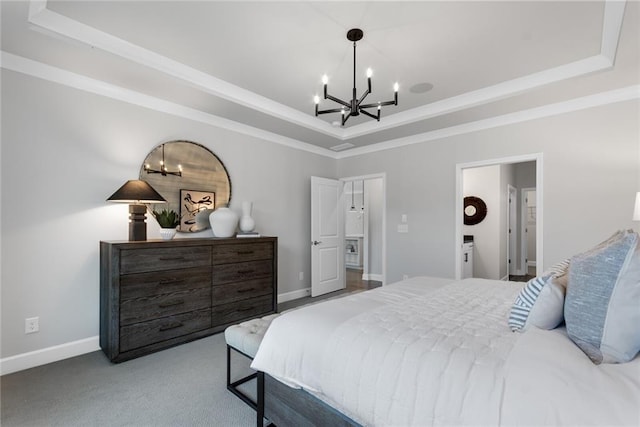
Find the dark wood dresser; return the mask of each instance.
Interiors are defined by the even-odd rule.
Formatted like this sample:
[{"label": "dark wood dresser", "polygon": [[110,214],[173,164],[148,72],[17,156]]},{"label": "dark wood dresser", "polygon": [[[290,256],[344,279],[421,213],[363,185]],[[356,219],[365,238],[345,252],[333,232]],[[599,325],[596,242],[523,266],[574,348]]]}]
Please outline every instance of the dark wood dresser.
[{"label": "dark wood dresser", "polygon": [[251,318],[275,312],[277,308],[277,237],[260,237],[256,238],[223,238],[159,240],[137,242],[121,241],[100,241],[100,346],[111,362],[120,362],[222,331],[229,325]]}]

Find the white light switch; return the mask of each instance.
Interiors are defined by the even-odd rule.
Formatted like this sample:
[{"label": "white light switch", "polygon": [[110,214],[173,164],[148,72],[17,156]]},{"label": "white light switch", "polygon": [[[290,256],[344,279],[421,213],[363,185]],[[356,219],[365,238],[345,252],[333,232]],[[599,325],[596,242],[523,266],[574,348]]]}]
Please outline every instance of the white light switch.
[{"label": "white light switch", "polygon": [[406,214],[402,214],[401,218],[401,222],[403,223],[407,223],[407,216]]},{"label": "white light switch", "polygon": [[408,233],[408,224],[398,224],[397,228],[397,232],[400,233]]}]

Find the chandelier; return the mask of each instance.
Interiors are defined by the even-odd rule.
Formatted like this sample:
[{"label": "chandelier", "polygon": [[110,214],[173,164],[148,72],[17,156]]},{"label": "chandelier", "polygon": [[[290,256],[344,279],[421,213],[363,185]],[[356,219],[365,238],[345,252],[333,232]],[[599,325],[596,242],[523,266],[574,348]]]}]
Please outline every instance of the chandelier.
[{"label": "chandelier", "polygon": [[162,159],[159,163],[160,165],[160,169],[152,169],[149,164],[144,164],[144,170],[149,174],[160,174],[164,176],[171,175],[182,177],[182,166],[178,164],[178,171],[169,171],[166,165],[165,160],[165,156],[164,143],[161,147],[162,149]]},{"label": "chandelier", "polygon": [[[367,104],[361,104],[364,100],[372,91],[371,77],[372,73],[371,68],[367,69],[367,89],[358,100],[355,80],[356,78],[356,42],[363,38],[363,30],[356,28],[347,31],[347,39],[353,42],[353,82],[352,97],[351,101],[345,101],[333,96],[328,93],[328,79],[327,75],[322,76],[322,80],[324,87],[324,99],[329,99],[343,106],[338,108],[323,110],[319,110],[320,97],[317,94],[314,98],[315,108],[315,115],[330,113],[341,113],[342,116],[341,123],[342,127],[350,117],[363,114],[380,122],[381,114],[381,107],[389,105],[398,105],[398,83],[394,83],[394,100]],[[377,114],[373,114],[366,110],[370,108],[377,108]]]}]

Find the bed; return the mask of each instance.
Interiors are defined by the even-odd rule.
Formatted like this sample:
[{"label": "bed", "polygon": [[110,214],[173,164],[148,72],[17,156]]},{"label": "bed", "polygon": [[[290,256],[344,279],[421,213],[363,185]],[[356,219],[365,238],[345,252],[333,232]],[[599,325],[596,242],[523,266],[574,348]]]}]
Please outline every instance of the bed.
[{"label": "bed", "polygon": [[446,425],[640,425],[640,357],[634,357],[626,363],[595,364],[572,340],[562,325],[551,330],[543,330],[533,327],[522,333],[513,333],[507,322],[515,301],[523,291],[523,283],[477,279],[455,280],[429,277],[416,277],[387,286],[287,312],[275,319],[265,334],[252,365],[259,373],[259,389],[265,393],[260,412],[277,426],[327,425],[423,426]]}]

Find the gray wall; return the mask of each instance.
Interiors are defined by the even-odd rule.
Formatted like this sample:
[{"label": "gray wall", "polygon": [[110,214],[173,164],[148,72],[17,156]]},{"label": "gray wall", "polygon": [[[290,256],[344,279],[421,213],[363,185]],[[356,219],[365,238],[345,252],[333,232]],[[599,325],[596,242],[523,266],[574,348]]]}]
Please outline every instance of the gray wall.
[{"label": "gray wall", "polygon": [[[99,240],[128,239],[128,214],[126,205],[106,203],[106,199],[128,179],[136,179],[145,156],[156,145],[167,140],[184,139],[199,142],[217,154],[225,164],[231,177],[233,189],[231,208],[240,213],[242,200],[254,201],[253,213],[259,233],[279,237],[279,294],[309,287],[310,269],[310,175],[336,177],[335,160],[127,104],[3,70],[2,75],[2,217],[1,231],[2,235],[2,358],[94,336],[99,334]],[[40,317],[40,333],[24,335],[25,317]],[[157,225],[152,223],[148,227],[149,238],[159,238]],[[304,272],[305,280],[299,281],[298,273]]]},{"label": "gray wall", "polygon": [[[639,102],[634,100],[476,132],[339,160],[339,175],[362,175],[384,171],[387,175],[387,283],[400,280],[403,274],[455,277],[455,224],[456,164],[539,153],[543,153],[544,253],[543,265],[548,266],[598,243],[620,228],[638,228],[631,220],[635,194],[638,189],[639,123]],[[410,234],[397,233],[396,228],[402,213],[408,213]]]},{"label": "gray wall", "polygon": [[501,279],[500,263],[501,243],[502,234],[501,229],[501,166],[497,165],[487,166],[467,169],[463,169],[463,197],[471,196],[481,198],[487,206],[487,214],[484,220],[474,225],[462,225],[463,235],[474,235],[473,266],[473,277],[497,280]]},{"label": "gray wall", "polygon": [[[243,200],[253,200],[257,229],[264,234],[279,236],[279,294],[307,288],[310,275],[309,222],[310,176],[340,177],[386,172],[387,248],[387,283],[399,280],[403,274],[454,277],[455,199],[455,164],[540,152],[544,153],[544,265],[549,265],[597,243],[617,229],[634,226],[631,219],[634,196],[640,182],[638,174],[639,147],[638,104],[636,100],[339,160],[334,160],[286,147],[2,70],[1,236],[2,266],[2,358],[96,336],[99,328],[98,240],[127,239],[127,206],[104,202],[127,179],[136,178],[141,163],[153,146],[172,139],[196,140],[216,153],[227,165],[233,184],[232,208],[238,211]],[[24,335],[25,317],[40,316],[40,333]],[[396,233],[403,212],[408,215],[410,233]],[[157,228],[149,227],[150,237],[156,237]],[[297,279],[302,270],[305,280]]]}]

